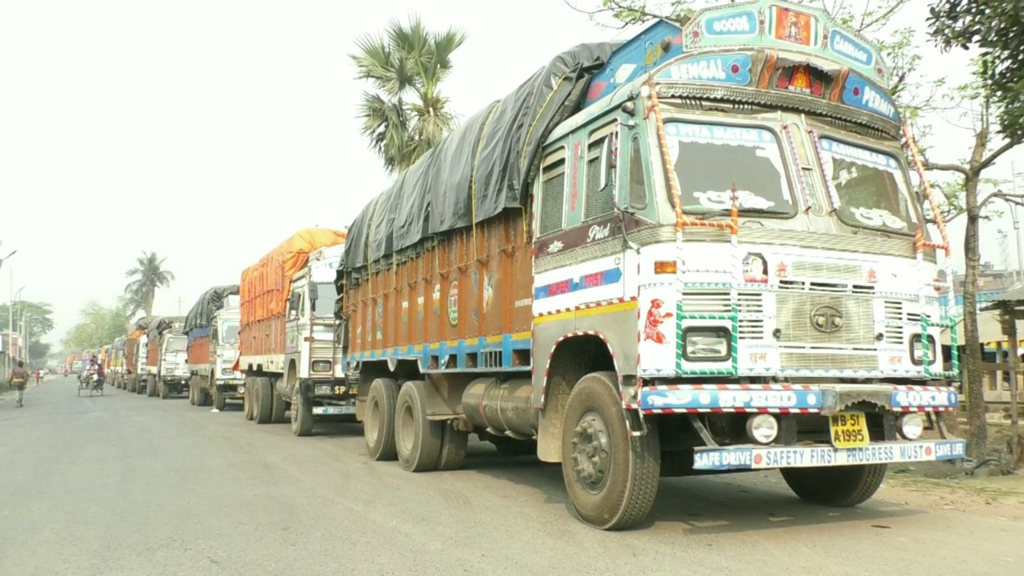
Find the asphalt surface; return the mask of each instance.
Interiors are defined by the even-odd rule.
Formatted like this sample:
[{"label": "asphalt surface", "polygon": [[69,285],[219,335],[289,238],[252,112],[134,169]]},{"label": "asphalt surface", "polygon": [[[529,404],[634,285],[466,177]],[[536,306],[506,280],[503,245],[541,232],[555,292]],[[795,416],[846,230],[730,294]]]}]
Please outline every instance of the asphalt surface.
[{"label": "asphalt surface", "polygon": [[359,425],[342,424],[318,428],[316,437],[293,438],[287,425],[256,425],[243,419],[239,403],[222,412],[190,406],[184,397],[164,401],[108,388],[104,397],[76,397],[76,385],[71,378],[50,380],[26,392],[26,407],[16,410],[11,395],[0,399],[0,575],[114,574],[488,574],[630,574],[804,574],[825,575],[888,574],[1022,574],[1024,522],[998,517],[915,508],[878,498],[856,509],[835,510],[805,505],[794,498],[775,473],[663,480],[651,524],[629,533],[606,533],[586,527],[569,514],[559,468],[529,458],[501,459],[486,444],[474,444],[465,470],[412,475],[394,464],[368,461]]}]

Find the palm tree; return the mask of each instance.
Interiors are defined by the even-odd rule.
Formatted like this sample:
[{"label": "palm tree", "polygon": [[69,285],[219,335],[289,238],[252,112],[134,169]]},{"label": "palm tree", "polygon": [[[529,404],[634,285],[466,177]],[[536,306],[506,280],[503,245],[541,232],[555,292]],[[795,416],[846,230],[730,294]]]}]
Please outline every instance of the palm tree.
[{"label": "palm tree", "polygon": [[134,301],[133,305],[141,303],[146,315],[152,315],[152,311],[156,290],[162,287],[167,287],[175,278],[173,273],[162,268],[166,258],[160,259],[155,252],[148,252],[143,251],[142,256],[138,257],[134,266],[126,272],[126,277],[132,280],[125,287],[125,294],[129,296],[129,301]]},{"label": "palm tree", "polygon": [[357,40],[358,54],[350,55],[358,70],[357,79],[370,80],[374,90],[364,92],[359,114],[363,122],[361,133],[370,140],[370,146],[382,159],[387,170],[392,173],[401,172],[410,166],[456,125],[456,117],[448,110],[449,100],[440,93],[440,85],[452,70],[451,56],[465,41],[468,35],[452,27],[443,32],[428,31],[418,16],[412,16],[407,26],[396,20],[391,20],[383,34],[368,35]]}]

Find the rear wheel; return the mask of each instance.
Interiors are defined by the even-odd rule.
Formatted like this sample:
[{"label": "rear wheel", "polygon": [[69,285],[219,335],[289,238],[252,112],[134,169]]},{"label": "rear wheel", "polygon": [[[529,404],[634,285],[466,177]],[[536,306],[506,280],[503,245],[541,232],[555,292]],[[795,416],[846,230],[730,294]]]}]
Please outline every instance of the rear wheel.
[{"label": "rear wheel", "polygon": [[574,509],[584,522],[600,529],[611,530],[631,528],[645,520],[653,505],[657,492],[660,473],[660,446],[656,426],[649,426],[646,435],[634,437],[629,434],[619,395],[616,389],[614,372],[599,372],[586,375],[575,385],[567,402],[562,431],[562,469],[567,491]]},{"label": "rear wheel", "polygon": [[189,390],[189,394],[188,396],[190,405],[196,406],[198,405],[196,397],[196,387],[194,386],[195,378],[190,381]]},{"label": "rear wheel", "polygon": [[435,470],[440,459],[443,430],[443,423],[427,419],[425,407],[425,390],[423,381],[410,381],[403,385],[397,399],[395,413],[395,444],[400,465],[405,471],[418,472]]},{"label": "rear wheel", "polygon": [[376,461],[388,461],[396,459],[395,434],[395,409],[398,391],[395,381],[387,378],[377,378],[371,384],[366,399],[366,415],[364,421],[364,438],[369,456]]},{"label": "rear wheel", "polygon": [[197,405],[202,407],[209,406],[211,402],[209,391],[205,385],[205,381],[201,380],[196,388]]},{"label": "rear wheel", "polygon": [[255,390],[254,401],[254,419],[257,424],[266,424],[271,421],[272,411],[272,396],[273,392],[270,379],[266,377],[258,377],[254,379]]},{"label": "rear wheel", "polygon": [[253,408],[254,404],[253,400],[253,396],[255,392],[255,378],[251,377],[246,377],[244,381],[245,383],[245,390],[243,396],[243,409],[246,420],[253,420],[254,416],[254,412]]},{"label": "rear wheel", "polygon": [[151,375],[147,377],[146,392],[147,397],[156,397],[156,377]]},{"label": "rear wheel", "polygon": [[307,397],[302,393],[300,387],[296,386],[293,392],[292,396],[290,412],[292,433],[296,436],[309,436],[312,431],[314,423],[311,404]]},{"label": "rear wheel", "polygon": [[875,464],[816,468],[792,468],[780,470],[784,480],[794,493],[801,499],[810,503],[832,507],[850,507],[858,505],[870,499],[878,489],[884,479],[887,469],[887,464]]}]

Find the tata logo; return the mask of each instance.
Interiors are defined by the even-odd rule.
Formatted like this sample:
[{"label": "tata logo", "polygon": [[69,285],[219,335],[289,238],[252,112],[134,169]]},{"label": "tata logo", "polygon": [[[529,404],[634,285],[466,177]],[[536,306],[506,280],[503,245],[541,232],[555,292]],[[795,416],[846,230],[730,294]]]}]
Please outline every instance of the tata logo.
[{"label": "tata logo", "polygon": [[587,242],[589,243],[598,240],[602,240],[608,238],[611,232],[611,222],[602,226],[600,225],[595,225],[591,226],[588,232],[588,237]]},{"label": "tata logo", "polygon": [[837,54],[853,62],[867,66],[871,66],[873,62],[873,55],[869,49],[849,35],[837,30],[833,30],[830,35],[829,42],[830,49]]},{"label": "tata logo", "polygon": [[842,312],[835,308],[830,306],[818,306],[811,312],[810,317],[812,327],[816,330],[823,333],[833,333],[837,332],[843,327],[844,319]]}]

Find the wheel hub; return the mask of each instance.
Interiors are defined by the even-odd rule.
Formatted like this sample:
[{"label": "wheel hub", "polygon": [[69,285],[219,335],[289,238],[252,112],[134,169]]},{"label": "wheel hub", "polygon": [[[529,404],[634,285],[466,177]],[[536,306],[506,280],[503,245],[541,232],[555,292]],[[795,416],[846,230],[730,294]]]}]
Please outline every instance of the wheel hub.
[{"label": "wheel hub", "polygon": [[581,416],[574,432],[574,437],[571,442],[573,447],[572,458],[575,472],[582,485],[588,492],[595,493],[599,492],[608,478],[608,471],[611,462],[609,436],[607,426],[601,415],[594,411],[588,411]]}]

